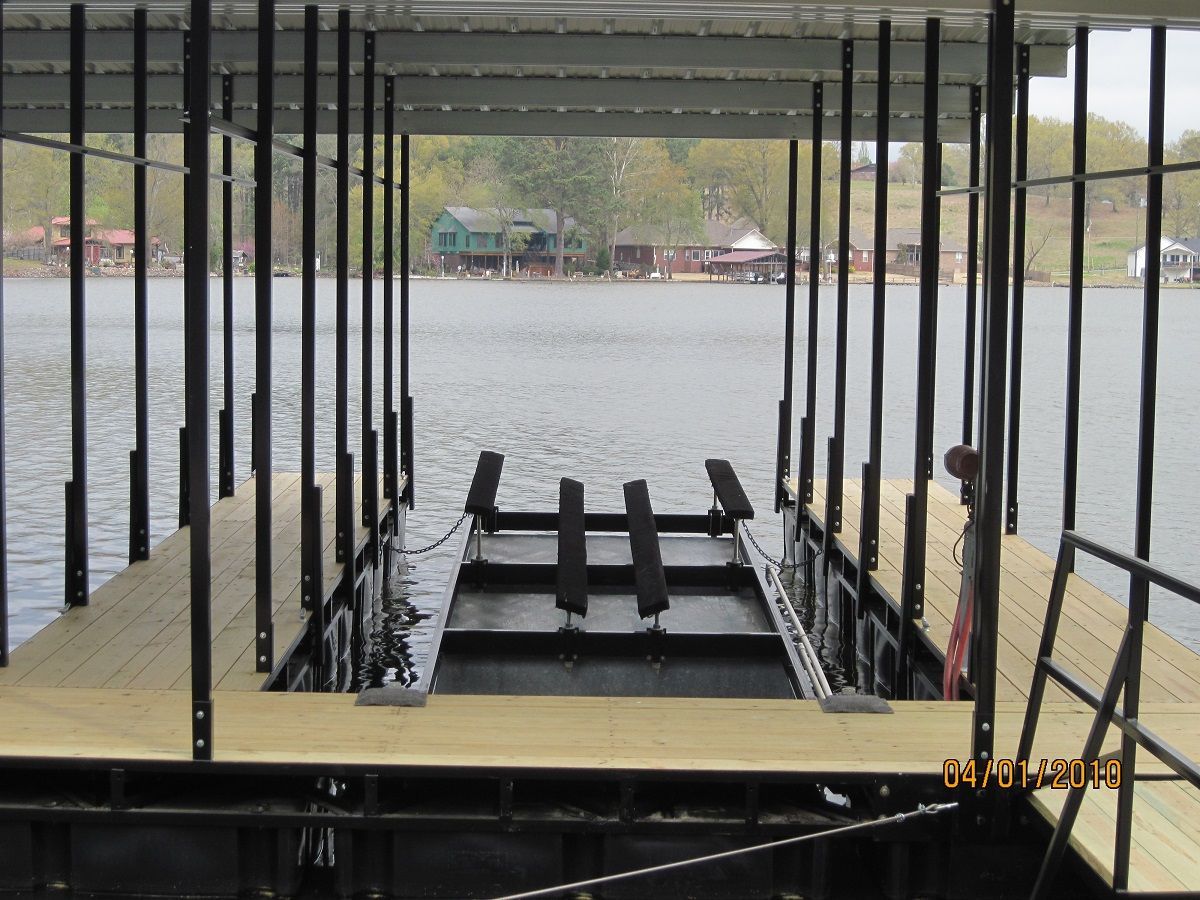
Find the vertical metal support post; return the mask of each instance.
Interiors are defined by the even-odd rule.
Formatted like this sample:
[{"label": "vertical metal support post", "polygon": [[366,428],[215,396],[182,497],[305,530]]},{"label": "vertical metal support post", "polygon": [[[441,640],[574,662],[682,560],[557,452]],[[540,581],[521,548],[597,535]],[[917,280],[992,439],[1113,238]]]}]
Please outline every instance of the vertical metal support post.
[{"label": "vertical metal support post", "polygon": [[940,20],[930,18],[926,24],[923,118],[923,156],[920,283],[919,290],[913,493],[907,507],[898,648],[896,656],[895,689],[898,697],[907,697],[909,658],[915,633],[914,621],[924,616],[929,480],[932,476],[932,426],[935,397],[934,363],[936,354],[936,326],[940,253],[939,191],[941,179],[938,134],[938,101],[940,62]]},{"label": "vertical metal support post", "polygon": [[777,450],[775,487],[775,510],[777,514],[787,499],[785,481],[790,474],[791,438],[791,426],[793,403],[795,308],[795,275],[798,186],[798,142],[794,139],[789,140],[787,230],[786,246],[787,260],[785,278],[785,331],[783,387],[783,398],[780,403],[778,418]]},{"label": "vertical metal support post", "polygon": [[[859,583],[860,598],[866,583],[865,572],[877,570],[881,480],[885,349],[888,179],[877,177],[875,181],[873,238],[874,260],[872,296],[871,355],[868,456],[861,496],[861,516],[859,556],[861,573]],[[889,156],[891,22],[880,21],[878,37],[878,71],[875,156],[879,164],[886,164]]]},{"label": "vertical metal support post", "polygon": [[185,177],[190,183],[185,214],[188,224],[187,265],[185,271],[185,315],[192,335],[184,358],[192,389],[185,402],[188,443],[190,511],[190,608],[193,759],[211,760],[213,752],[211,652],[212,648],[209,471],[209,288],[206,261],[208,257],[208,204],[210,87],[211,11],[210,0],[191,0],[192,63],[188,87],[190,128],[188,134],[190,169]]},{"label": "vertical metal support post", "polygon": [[390,501],[398,501],[398,431],[396,419],[394,388],[394,274],[395,226],[394,217],[396,193],[394,186],[394,76],[388,75],[384,82],[384,193],[383,219],[384,241],[383,266],[383,380],[384,428],[384,497]]},{"label": "vertical metal support post", "polygon": [[[1143,328],[1134,552],[1138,558],[1149,561],[1151,545],[1161,275],[1161,252],[1163,193],[1163,174],[1149,174],[1146,201],[1146,273],[1144,288]],[[1130,642],[1128,675],[1124,686],[1123,713],[1128,722],[1137,720],[1140,713],[1140,690],[1144,625],[1149,616],[1149,586],[1144,577],[1132,575],[1130,586],[1129,627]],[[1151,67],[1149,87],[1148,167],[1160,167],[1164,160],[1167,35],[1165,27],[1156,25],[1151,31]],[[1115,890],[1127,890],[1134,795],[1133,791],[1137,743],[1123,732],[1121,749],[1123,772],[1128,774],[1128,786],[1123,781],[1118,797],[1114,883]]]},{"label": "vertical metal support post", "polygon": [[410,392],[410,348],[409,343],[410,321],[409,275],[410,191],[410,136],[404,133],[401,137],[401,203],[400,236],[401,242],[400,327],[401,341],[400,354],[402,410],[401,415],[401,467],[407,477],[404,494],[409,509],[415,509],[414,438],[413,399]]},{"label": "vertical metal support post", "polygon": [[254,152],[255,184],[255,372],[253,452],[256,481],[255,506],[255,570],[256,672],[270,672],[274,665],[271,531],[272,527],[272,340],[273,319],[272,188],[274,111],[275,0],[259,0],[258,19],[257,139]]},{"label": "vertical metal support post", "polygon": [[[4,316],[3,289],[4,285],[3,254],[0,254],[0,667],[8,666],[9,648],[7,539],[6,466],[5,441]],[[3,131],[3,94],[4,78],[3,74],[4,54],[3,2],[0,0],[0,131]],[[0,172],[3,172],[3,142],[0,140]],[[0,177],[0,211],[3,207],[3,179]]]},{"label": "vertical metal support post", "polygon": [[336,189],[336,324],[335,347],[336,529],[336,560],[349,567],[352,561],[355,526],[353,520],[354,498],[354,464],[348,442],[348,383],[349,229],[349,106],[350,54],[350,13],[347,7],[338,10],[337,130]]},{"label": "vertical metal support post", "polygon": [[[70,351],[71,444],[72,474],[69,490],[71,497],[68,534],[65,601],[68,606],[87,605],[89,573],[87,472],[86,357],[86,300],[85,275],[87,234],[85,192],[85,155],[73,152],[70,156]],[[84,4],[73,4],[70,9],[70,141],[79,146],[85,144],[86,13]]]},{"label": "vertical metal support post", "polygon": [[810,226],[809,279],[805,415],[801,427],[801,459],[799,468],[798,489],[802,505],[813,501],[815,457],[815,422],[816,418],[819,303],[819,277],[822,253],[821,230],[821,207],[823,128],[823,83],[816,81],[813,85],[812,130],[812,163],[810,189]]},{"label": "vertical metal support post", "polygon": [[[1066,391],[1066,417],[1064,445],[1063,530],[1074,530],[1076,522],[1079,440],[1079,414],[1081,379],[1084,254],[1087,211],[1087,185],[1080,180],[1071,185],[1071,234],[1069,254],[1069,301]],[[1088,28],[1079,26],[1076,30],[1075,57],[1075,81],[1073,127],[1073,175],[1086,173],[1087,97],[1089,57],[1088,50]]]},{"label": "vertical metal support post", "polygon": [[[963,418],[961,440],[963,444],[974,446],[975,371],[977,347],[977,311],[980,195],[974,191],[968,195],[967,260],[964,343]],[[979,188],[982,92],[978,84],[970,88],[969,187]],[[972,482],[964,480],[960,486],[960,499],[964,504],[970,501],[973,490]]]},{"label": "vertical metal support post", "polygon": [[[183,35],[183,60],[182,64],[183,86],[182,107],[185,112],[182,128],[183,145],[182,158],[184,168],[188,167],[190,150],[188,136],[190,129],[189,118],[186,114],[189,102],[189,90],[192,59],[192,43],[190,27]],[[183,509],[189,504],[186,495],[186,483],[181,483],[180,493],[181,519],[181,527],[186,524]],[[183,314],[183,340],[185,356],[189,340],[189,326],[186,314]],[[184,250],[189,246],[188,233],[188,220],[185,214],[182,224],[182,237]],[[184,177],[182,188],[183,205],[186,210],[188,201],[189,180]],[[189,374],[185,366],[184,382],[185,408],[187,396],[190,392]],[[185,267],[191,261],[185,256],[184,263]],[[186,467],[181,455],[181,469]],[[182,436],[181,443],[186,443],[186,437]],[[207,269],[207,260],[203,264]]]},{"label": "vertical metal support post", "polygon": [[[223,323],[223,407],[219,414],[218,458],[218,497],[231,497],[235,494],[234,461],[234,375],[233,270],[233,183],[225,180],[222,185],[222,253]],[[233,76],[225,74],[222,78],[222,116],[229,122],[233,116]],[[231,177],[233,155],[232,138],[226,135],[222,141],[222,173]]]},{"label": "vertical metal support post", "polygon": [[317,143],[319,7],[309,4],[305,8],[303,145],[302,168],[302,332],[301,403],[302,608],[320,613],[323,608],[323,585],[319,578],[322,549],[318,540],[321,513],[316,475],[315,375],[316,365],[316,272]]},{"label": "vertical metal support post", "polygon": [[378,527],[378,506],[379,478],[374,454],[370,449],[375,445],[373,417],[374,398],[373,389],[373,337],[374,308],[373,304],[374,238],[374,123],[375,33],[369,30],[364,34],[363,97],[363,221],[363,270],[361,352],[361,399],[363,484],[362,524],[372,530]]},{"label": "vertical metal support post", "polygon": [[[1012,535],[1017,532],[1018,508],[1020,430],[1023,346],[1023,311],[1026,270],[1025,245],[1027,210],[1027,188],[1019,187],[1015,189],[1013,220],[1013,276],[1010,350],[1008,447],[1005,520],[1005,532]],[[1028,176],[1028,142],[1030,51],[1028,44],[1022,44],[1018,50],[1016,133],[1015,138],[1015,176],[1017,181],[1024,181]]]},{"label": "vertical metal support post", "polygon": [[1014,34],[1014,10],[1011,0],[994,0],[990,31],[993,45],[988,83],[988,127],[987,216],[985,256],[987,276],[984,281],[980,415],[980,469],[977,500],[973,666],[976,696],[973,720],[972,755],[981,764],[992,758],[994,750],[1000,564],[1003,498],[1009,253],[1010,248],[1009,215],[1011,190]]},{"label": "vertical metal support post", "polygon": [[[135,447],[130,456],[130,508],[128,558],[130,563],[149,558],[149,502],[148,337],[148,276],[147,169],[140,165],[133,168],[134,234],[134,345],[135,380]],[[148,15],[145,6],[134,9],[134,102],[133,107],[134,155],[143,158],[147,157],[147,39]]]},{"label": "vertical metal support post", "polygon": [[845,39],[842,43],[842,72],[840,150],[837,295],[835,331],[835,370],[833,430],[829,445],[826,492],[825,543],[827,551],[833,535],[842,530],[846,388],[848,325],[850,198],[852,155],[853,91],[854,74],[853,59],[853,41]]}]

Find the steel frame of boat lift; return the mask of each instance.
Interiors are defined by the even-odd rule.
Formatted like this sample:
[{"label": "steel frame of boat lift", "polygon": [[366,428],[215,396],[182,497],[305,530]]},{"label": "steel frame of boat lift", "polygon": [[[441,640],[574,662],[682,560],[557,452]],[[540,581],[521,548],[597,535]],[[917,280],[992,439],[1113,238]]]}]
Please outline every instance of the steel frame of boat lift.
[{"label": "steel frame of boat lift", "polygon": [[[924,97],[924,168],[914,495],[909,500],[897,663],[903,674],[915,641],[913,622],[921,617],[928,480],[931,476],[939,197],[967,191],[970,209],[963,441],[973,438],[974,336],[982,323],[978,441],[981,457],[976,575],[978,618],[973,652],[975,700],[972,756],[983,761],[993,755],[1000,533],[1017,529],[1017,472],[1015,452],[1009,459],[1006,494],[1004,452],[1006,401],[1011,404],[1007,436],[1014,447],[1019,439],[1023,266],[1015,267],[1012,320],[1012,366],[1008,368],[1010,235],[1021,246],[1026,188],[1054,183],[1072,184],[1072,237],[1064,528],[1074,527],[1077,486],[1082,303],[1083,191],[1088,180],[1147,175],[1147,204],[1148,241],[1160,237],[1163,174],[1200,168],[1200,162],[1163,165],[1165,26],[1153,27],[1150,154],[1145,168],[1088,173],[1085,165],[1087,28],[1078,28],[1074,170],[1066,176],[1028,181],[1023,143],[1028,123],[1029,49],[1015,46],[1013,4],[992,0],[988,85],[1016,83],[1017,181],[1011,181],[1013,90],[987,91],[987,144],[981,144],[982,92],[971,88],[971,160],[985,160],[986,180],[963,189],[939,190],[938,75],[940,22],[927,20]],[[226,209],[232,189],[228,143],[233,138],[254,141],[256,209],[269,209],[271,158],[277,150],[303,159],[304,263],[302,282],[302,583],[321,585],[321,495],[315,481],[316,172],[319,165],[336,169],[338,207],[337,378],[338,559],[353,567],[352,460],[348,440],[348,215],[345,202],[351,173],[388,188],[383,223],[389,248],[394,240],[393,188],[400,188],[400,412],[393,409],[393,269],[391,252],[384,258],[384,497],[397,506],[414,502],[412,399],[409,392],[408,196],[408,134],[400,136],[402,181],[394,184],[395,77],[384,80],[384,176],[374,176],[369,151],[362,170],[350,167],[347,157],[350,39],[348,11],[338,17],[338,159],[317,154],[318,6],[305,9],[304,142],[300,149],[275,139],[273,79],[258,79],[257,129],[250,130],[229,120],[235,79],[223,80],[223,118],[185,124],[185,246],[188,259],[208,259],[208,193],[194,188],[198,178],[223,180]],[[67,485],[67,603],[86,604],[88,576],[84,295],[85,155],[105,156],[133,163],[139,242],[135,252],[135,448],[131,454],[130,560],[146,558],[148,528],[145,168],[181,169],[146,157],[146,78],[135,78],[134,155],[104,153],[85,147],[86,7],[71,5],[70,140],[62,143],[3,131],[4,139],[29,141],[70,152],[72,480]],[[181,509],[191,530],[192,747],[194,760],[211,761],[213,750],[209,620],[208,281],[206,267],[191,265],[185,275],[186,424],[181,434]],[[1131,570],[1131,590],[1145,619],[1152,491],[1159,290],[1157,258],[1149,258],[1145,294],[1135,553],[1144,563]],[[837,285],[834,434],[830,437],[825,546],[840,528],[846,395],[849,197],[846,183],[853,91],[841,94],[842,192],[839,208],[839,281]],[[864,464],[859,590],[868,587],[878,532],[886,274],[878,266],[873,280],[869,460]],[[779,409],[776,510],[791,502],[782,487],[791,470],[792,375],[794,367],[797,141],[789,146],[789,224],[783,396]],[[253,467],[262,478],[270,475],[270,278],[256,279],[256,382],[252,414]],[[186,108],[210,110],[211,1],[190,0],[192,27],[185,42]],[[805,401],[799,464],[799,490],[811,501],[815,451],[818,285],[810,280]],[[265,672],[271,666],[269,492],[259,491],[256,502],[258,661]],[[221,495],[232,487],[233,439],[232,357],[227,351],[219,452]],[[7,662],[7,559],[4,551],[3,406],[0,402],[0,662]],[[274,2],[259,4],[258,71],[274,70]],[[364,483],[377,484],[377,440],[368,403],[363,406]],[[877,154],[886,159],[890,78],[879,77]],[[135,74],[146,74],[147,15],[135,13]],[[982,308],[977,301],[976,217],[983,197]],[[877,244],[886,225],[887,181],[875,183]],[[825,90],[813,84],[813,142],[821,142]],[[216,131],[226,140],[221,173],[211,172],[209,135]],[[820,222],[821,159],[813,153],[812,192],[814,222]],[[879,34],[879,72],[890,66],[890,24],[882,21]],[[363,395],[371,396],[371,334],[364,329]],[[255,222],[256,245],[270,248],[271,217],[259,214]],[[853,76],[854,41],[842,42],[844,78]],[[224,347],[232,341],[231,295],[226,288]],[[304,598],[324,635],[323,604]],[[365,68],[371,74],[373,37],[364,36]],[[1125,718],[1136,718],[1136,690],[1125,699]],[[1019,207],[1010,232],[1009,201],[1015,187]],[[373,224],[372,204],[367,202],[363,224],[369,238]],[[364,316],[373,304],[369,278],[363,290]],[[819,229],[812,229],[812,259],[820,256]],[[231,217],[225,216],[224,237],[228,265]],[[369,94],[363,129],[374,128]],[[401,471],[409,477],[402,493],[397,490]],[[378,510],[363,513],[377,524]]]}]

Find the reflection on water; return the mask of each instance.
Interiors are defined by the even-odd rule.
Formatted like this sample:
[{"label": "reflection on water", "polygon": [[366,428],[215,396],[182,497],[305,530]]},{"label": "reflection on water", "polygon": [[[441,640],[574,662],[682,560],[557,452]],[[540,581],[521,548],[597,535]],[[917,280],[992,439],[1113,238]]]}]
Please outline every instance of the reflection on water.
[{"label": "reflection on water", "polygon": [[[418,547],[440,538],[458,517],[480,448],[507,454],[499,501],[505,508],[554,508],[561,475],[585,481],[590,511],[622,511],[622,482],[646,477],[657,512],[703,512],[711,496],[702,461],[711,456],[730,458],[758,511],[753,530],[764,547],[778,547],[782,524],[771,512],[777,403],[782,391],[783,288],[774,286],[687,284],[526,284],[417,280],[412,285],[412,380],[416,425],[416,507],[408,519],[407,544]],[[20,642],[56,615],[62,599],[63,483],[69,476],[68,283],[63,279],[5,281],[9,527],[14,638]],[[1079,530],[1125,548],[1132,541],[1141,296],[1137,290],[1093,290],[1086,293]],[[88,280],[90,529],[93,587],[124,566],[128,509],[128,453],[133,441],[132,281],[101,278]],[[1200,323],[1190,291],[1169,291],[1163,297],[1156,462],[1158,467],[1153,556],[1163,567],[1200,582],[1200,560],[1191,550],[1199,523],[1197,482],[1189,477],[1198,430],[1193,386],[1200,381]],[[1053,555],[1060,522],[1066,291],[1045,288],[1027,292],[1021,458],[1020,532]],[[174,529],[178,497],[178,428],[182,423],[182,282],[159,278],[150,282],[151,534],[155,543]],[[408,563],[395,596],[382,599],[362,675],[366,683],[413,680],[423,664],[458,538]],[[883,475],[910,479],[913,472],[916,290],[905,286],[888,289]],[[275,282],[273,468],[293,472],[299,467],[300,283],[294,278]],[[941,451],[961,439],[962,288],[941,289],[934,445]],[[853,472],[867,452],[870,287],[854,286],[850,298],[846,469]],[[235,280],[237,477],[249,474],[249,396],[253,390],[253,280]],[[333,470],[334,283],[318,282],[318,468]],[[852,662],[841,659],[838,627],[798,584],[794,599],[835,684],[857,684]],[[834,290],[822,289],[817,435],[829,434],[832,416]],[[1200,618],[1180,602],[1155,596],[1151,618],[1194,646],[1200,646]],[[221,404],[220,304],[214,304],[211,408],[214,467],[217,410]],[[1129,584],[1116,574],[1083,562],[1081,572],[1121,599]],[[358,444],[359,353],[351,350],[351,447]],[[382,297],[376,297],[376,385],[381,374]],[[351,303],[351,346],[360,342],[359,306]],[[795,394],[802,404],[804,365],[797,365]],[[801,320],[795,349],[800,360],[807,354]],[[383,419],[377,394],[374,423]]]}]

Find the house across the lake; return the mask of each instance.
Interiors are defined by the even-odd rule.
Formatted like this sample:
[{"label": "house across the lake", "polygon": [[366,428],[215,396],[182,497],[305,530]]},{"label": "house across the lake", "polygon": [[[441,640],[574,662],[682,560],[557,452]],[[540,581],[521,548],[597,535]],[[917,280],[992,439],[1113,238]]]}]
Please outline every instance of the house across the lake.
[{"label": "house across the lake", "polygon": [[[1160,246],[1161,276],[1164,281],[1182,281],[1191,282],[1200,276],[1200,238],[1179,239],[1162,235]],[[1127,273],[1130,278],[1144,279],[1146,266],[1146,245],[1143,245],[1129,251],[1127,255]]]},{"label": "house across the lake", "polygon": [[[71,225],[69,216],[52,217],[47,242],[47,229],[43,226],[36,226],[6,236],[5,252],[9,257],[41,261],[65,266],[70,263]],[[99,229],[95,219],[88,218],[86,222],[85,251],[85,264],[89,266],[111,265],[116,266],[131,266],[134,261],[135,233],[129,229]],[[150,259],[160,259],[165,249],[156,236],[150,240]]]},{"label": "house across the lake", "polygon": [[[501,272],[504,266],[506,235],[512,247],[513,273],[548,275],[553,273],[557,248],[557,212],[550,209],[525,209],[505,211],[458,206],[445,208],[432,225],[431,246],[440,259],[442,271],[447,274],[458,272]],[[572,217],[566,216],[563,221],[564,249],[564,267],[569,270],[579,267],[586,257],[588,249],[585,236]]]},{"label": "house across the lake", "polygon": [[[921,262],[921,236],[919,228],[893,228],[886,231],[886,245],[883,249],[885,271],[901,274],[917,275]],[[874,245],[873,234],[850,229],[849,259],[852,270],[856,272],[874,272],[878,254]],[[967,247],[943,236],[939,250],[939,277],[951,282],[966,270]],[[836,272],[836,261],[838,257],[838,241],[833,241],[826,247],[824,265]]]},{"label": "house across the lake", "polygon": [[638,270],[646,274],[665,271],[669,267],[672,274],[685,273],[701,273],[712,270],[708,263],[713,259],[735,251],[774,251],[777,246],[764,236],[755,223],[745,217],[729,223],[718,220],[705,220],[703,239],[680,242],[652,227],[636,225],[625,228],[616,235],[613,263],[617,269]]}]

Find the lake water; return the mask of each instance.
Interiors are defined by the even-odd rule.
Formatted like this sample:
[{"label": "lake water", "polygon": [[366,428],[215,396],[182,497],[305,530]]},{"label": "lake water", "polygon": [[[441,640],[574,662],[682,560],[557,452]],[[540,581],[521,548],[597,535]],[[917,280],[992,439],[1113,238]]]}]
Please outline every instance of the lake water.
[{"label": "lake water", "polygon": [[[657,511],[701,512],[712,499],[702,460],[714,455],[731,459],[759,513],[753,531],[768,550],[780,549],[781,523],[771,512],[777,403],[782,391],[783,287],[699,283],[585,284],[415,280],[412,284],[412,392],[414,397],[417,509],[409,516],[408,545],[415,548],[437,538],[457,519],[480,448],[507,455],[498,501],[503,508],[553,508],[563,474],[585,481],[589,510],[621,511],[623,481],[646,477]],[[68,281],[7,279],[6,297],[8,508],[12,629],[18,643],[59,614],[63,589],[63,484],[70,472]],[[1142,297],[1138,290],[1092,290],[1085,295],[1084,356],[1079,531],[1125,548],[1132,546]],[[131,279],[88,280],[88,421],[93,587],[123,568],[127,544],[128,452],[133,445],[133,323]],[[1200,439],[1200,294],[1172,290],[1163,294],[1153,559],[1192,582],[1200,581],[1196,536],[1200,521],[1200,490],[1190,452]],[[1061,510],[1067,296],[1063,289],[1032,289],[1027,294],[1021,454],[1021,532],[1044,552],[1055,553]],[[150,280],[151,454],[153,541],[173,531],[177,507],[178,429],[183,421],[181,280]],[[376,623],[378,639],[364,681],[409,680],[421,665],[453,550],[452,543],[410,563]],[[884,477],[912,477],[917,288],[897,285],[888,294]],[[299,468],[300,281],[276,280],[274,468]],[[941,291],[935,440],[938,455],[960,439],[964,288]],[[853,286],[850,293],[847,472],[856,473],[867,452],[870,287]],[[249,398],[253,388],[253,279],[235,279],[235,313],[238,480],[249,471]],[[333,471],[334,281],[319,281],[318,468]],[[821,448],[832,422],[834,288],[822,288],[818,440]],[[1156,594],[1151,619],[1194,648],[1200,648],[1200,610]],[[351,447],[357,446],[361,282],[351,284]],[[212,458],[216,462],[216,414],[222,395],[220,280],[213,279]],[[796,432],[802,412],[806,294],[801,293],[797,332]],[[1084,561],[1079,571],[1122,599],[1127,578]],[[376,281],[376,365],[380,365],[382,285]],[[818,641],[826,636],[808,598],[803,598]]]}]

